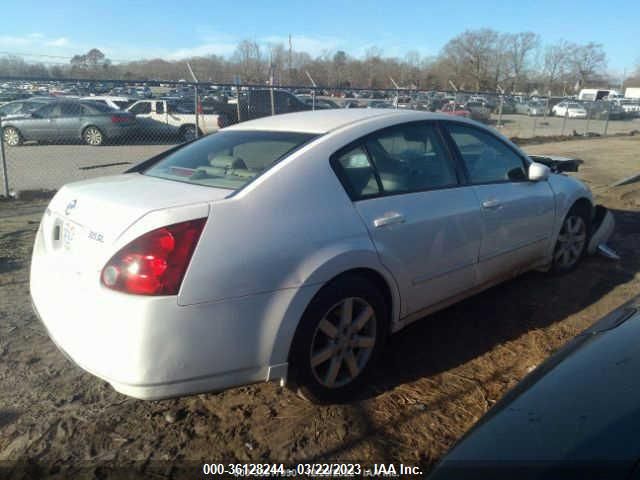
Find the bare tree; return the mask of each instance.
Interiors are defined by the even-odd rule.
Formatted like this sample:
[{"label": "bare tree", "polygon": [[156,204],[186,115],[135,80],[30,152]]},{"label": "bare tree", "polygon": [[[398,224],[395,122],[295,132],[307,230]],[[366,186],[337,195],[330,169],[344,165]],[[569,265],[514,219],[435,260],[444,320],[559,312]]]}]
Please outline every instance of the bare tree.
[{"label": "bare tree", "polygon": [[256,41],[242,40],[237,47],[232,57],[232,61],[236,62],[239,68],[242,77],[242,81],[252,83],[264,81],[264,70],[262,62],[260,47]]},{"label": "bare tree", "polygon": [[538,35],[532,32],[522,32],[514,34],[505,34],[503,43],[506,63],[507,68],[512,81],[512,90],[517,91],[525,77],[526,72],[529,67],[529,58],[535,49],[538,48],[540,40]]},{"label": "bare tree", "polygon": [[333,59],[333,64],[335,75],[335,86],[338,87],[344,86],[343,84],[345,83],[342,77],[343,71],[347,63],[348,58],[345,52],[340,50],[334,54]]},{"label": "bare tree", "polygon": [[585,45],[577,46],[571,53],[571,63],[574,72],[580,85],[585,85],[597,74],[602,74],[606,67],[606,55],[602,45],[591,42]]},{"label": "bare tree", "polygon": [[568,72],[570,57],[577,46],[564,40],[562,40],[555,44],[548,45],[545,50],[543,59],[542,74],[543,83],[545,91],[553,90],[557,83],[566,80],[566,76]]},{"label": "bare tree", "polygon": [[488,87],[491,82],[489,74],[491,61],[495,56],[496,44],[499,34],[492,29],[482,29],[478,30],[468,30],[450,40],[444,47],[442,53],[446,63],[450,65],[458,78],[460,85],[465,86],[469,84],[477,90]]}]

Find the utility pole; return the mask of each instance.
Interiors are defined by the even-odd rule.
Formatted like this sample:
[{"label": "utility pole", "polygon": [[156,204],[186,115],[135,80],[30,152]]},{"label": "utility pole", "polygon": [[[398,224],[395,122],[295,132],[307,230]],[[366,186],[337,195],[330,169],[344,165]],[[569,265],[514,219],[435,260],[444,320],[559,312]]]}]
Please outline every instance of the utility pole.
[{"label": "utility pole", "polygon": [[289,41],[288,62],[288,77],[289,85],[293,84],[292,83],[292,37],[290,33],[289,36]]},{"label": "utility pole", "polygon": [[312,85],[314,88],[318,86],[310,74],[308,70],[305,70],[305,73],[308,78],[312,84]]},{"label": "utility pole", "polygon": [[194,86],[194,102],[195,124],[195,138],[197,139],[199,135],[199,112],[198,89],[198,80],[194,73],[192,68],[189,62],[187,62],[187,66],[190,73],[195,83]]}]

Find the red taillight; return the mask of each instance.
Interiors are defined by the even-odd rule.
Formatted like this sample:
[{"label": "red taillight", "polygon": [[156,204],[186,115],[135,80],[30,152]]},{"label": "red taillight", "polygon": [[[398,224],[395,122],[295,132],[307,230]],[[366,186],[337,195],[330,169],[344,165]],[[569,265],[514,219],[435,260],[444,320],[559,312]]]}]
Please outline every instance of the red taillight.
[{"label": "red taillight", "polygon": [[203,110],[202,105],[199,101],[197,111],[198,114],[203,114]]},{"label": "red taillight", "polygon": [[111,122],[114,123],[125,123],[129,121],[129,118],[125,116],[113,115],[111,118]]},{"label": "red taillight", "polygon": [[177,295],[185,272],[204,226],[207,218],[203,218],[180,223],[157,229],[147,233],[131,242],[114,255],[102,270],[101,278],[103,285],[109,288],[127,293],[143,295]]}]

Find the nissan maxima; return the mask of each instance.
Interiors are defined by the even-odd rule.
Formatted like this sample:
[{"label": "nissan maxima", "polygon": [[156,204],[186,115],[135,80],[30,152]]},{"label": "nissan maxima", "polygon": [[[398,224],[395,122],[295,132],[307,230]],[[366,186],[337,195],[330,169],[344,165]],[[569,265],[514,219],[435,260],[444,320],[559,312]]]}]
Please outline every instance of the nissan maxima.
[{"label": "nissan maxima", "polygon": [[33,249],[30,286],[34,307],[57,346],[82,368],[110,383],[117,391],[142,399],[158,399],[210,391],[261,381],[285,381],[314,402],[342,402],[354,397],[372,370],[388,336],[425,315],[530,269],[567,272],[608,237],[613,227],[612,214],[594,204],[588,188],[579,181],[533,161],[508,139],[474,121],[441,114],[380,109],[341,109],[280,115],[242,123],[162,153],[123,174],[67,184],[56,193],[42,218]]}]

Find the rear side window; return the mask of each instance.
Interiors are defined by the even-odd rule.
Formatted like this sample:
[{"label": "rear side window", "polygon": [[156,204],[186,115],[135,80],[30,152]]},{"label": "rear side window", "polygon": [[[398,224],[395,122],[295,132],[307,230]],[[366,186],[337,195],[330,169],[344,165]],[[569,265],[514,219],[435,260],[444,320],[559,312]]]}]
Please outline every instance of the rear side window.
[{"label": "rear side window", "polygon": [[183,147],[170,154],[144,172],[146,175],[194,184],[234,190],[240,189],[298,148],[317,137],[315,134],[292,132],[238,131],[221,131]]},{"label": "rear side window", "polygon": [[441,188],[457,185],[457,178],[455,170],[447,155],[433,126],[425,123],[413,123],[391,128],[371,136],[366,140],[365,144],[381,180],[383,191],[387,193],[400,193]]},{"label": "rear side window", "polygon": [[63,103],[61,106],[61,116],[68,117],[77,116],[81,115],[83,111],[81,105],[78,103]]},{"label": "rear side window", "polygon": [[447,127],[451,136],[459,151],[466,167],[471,183],[477,184],[526,180],[527,176],[525,172],[523,159],[513,150],[489,133],[475,128],[462,125],[450,124]]},{"label": "rear side window", "polygon": [[351,197],[358,199],[379,194],[381,189],[376,177],[376,174],[367,154],[362,147],[357,147],[340,154],[335,160],[344,183],[349,191]]}]

